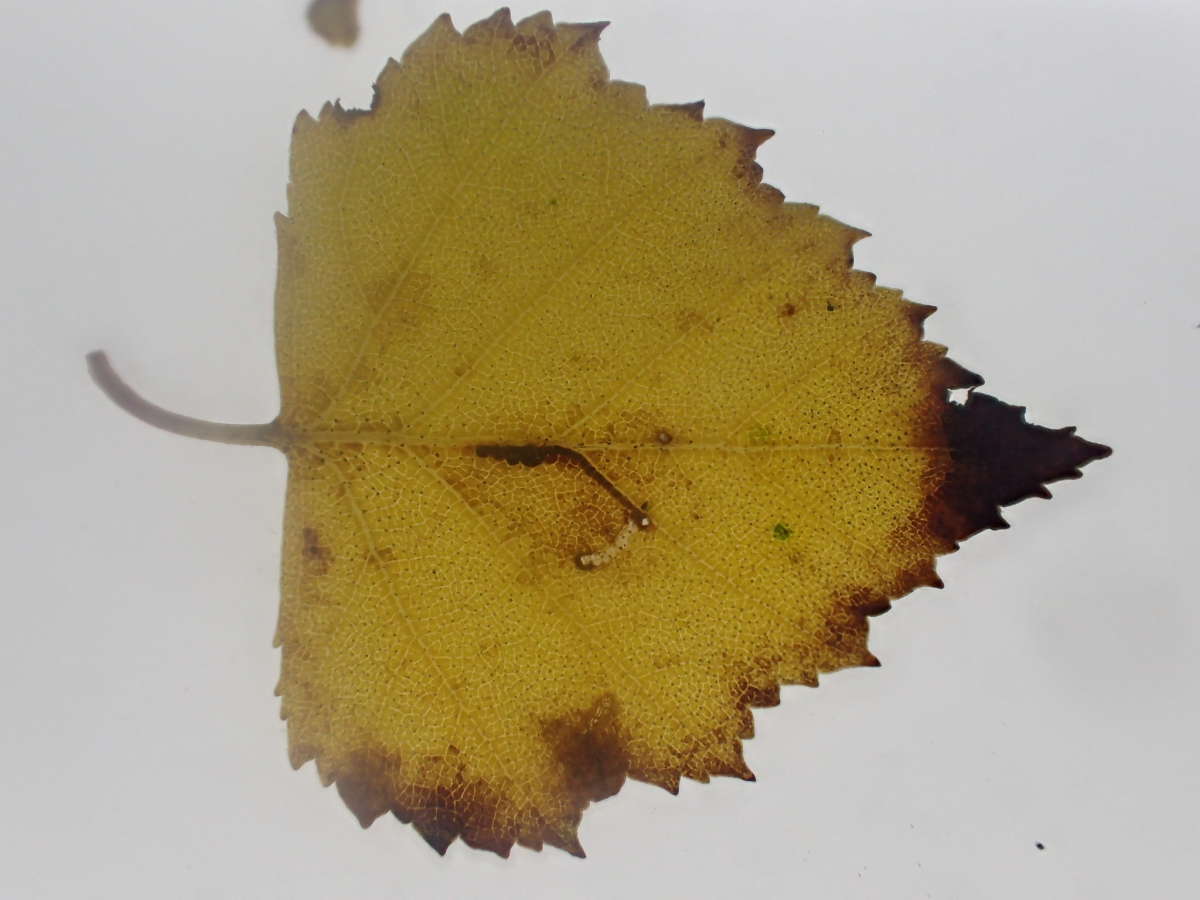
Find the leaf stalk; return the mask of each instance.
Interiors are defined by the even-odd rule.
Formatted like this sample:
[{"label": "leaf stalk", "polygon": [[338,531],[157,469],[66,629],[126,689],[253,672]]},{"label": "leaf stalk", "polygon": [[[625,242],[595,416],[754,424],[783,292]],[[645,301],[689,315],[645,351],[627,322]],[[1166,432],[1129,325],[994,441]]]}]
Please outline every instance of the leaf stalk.
[{"label": "leaf stalk", "polygon": [[234,424],[213,422],[175,413],[151,403],[134,391],[114,370],[105,352],[97,349],[86,356],[89,373],[99,388],[118,406],[136,418],[154,427],[187,437],[230,444],[281,447],[283,434],[277,420],[262,424]]}]

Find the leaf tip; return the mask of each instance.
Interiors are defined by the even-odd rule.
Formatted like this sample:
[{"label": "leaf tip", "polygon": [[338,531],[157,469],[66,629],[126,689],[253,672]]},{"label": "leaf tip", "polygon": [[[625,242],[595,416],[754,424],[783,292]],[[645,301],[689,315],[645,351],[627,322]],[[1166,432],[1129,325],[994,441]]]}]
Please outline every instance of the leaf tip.
[{"label": "leaf tip", "polygon": [[990,395],[972,390],[964,404],[946,403],[942,416],[942,426],[952,463],[924,511],[926,520],[934,534],[954,545],[981,531],[1009,528],[999,509],[1031,497],[1050,498],[1046,485],[1059,480],[1080,478],[1082,466],[1111,455],[1111,448],[1079,438],[1072,428],[1049,429],[1026,421],[1024,407],[1009,405]]}]

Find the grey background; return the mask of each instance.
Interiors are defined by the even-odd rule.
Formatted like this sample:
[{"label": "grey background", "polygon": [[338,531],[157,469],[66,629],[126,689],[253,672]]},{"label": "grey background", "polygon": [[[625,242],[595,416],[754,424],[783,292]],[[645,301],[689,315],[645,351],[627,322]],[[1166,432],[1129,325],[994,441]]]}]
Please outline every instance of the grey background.
[{"label": "grey background", "polygon": [[821,689],[786,688],[782,706],[760,712],[746,755],[759,783],[685,784],[678,798],[636,782],[587,812],[580,833],[590,859],[516,849],[508,862],[455,845],[441,860],[408,828],[384,818],[365,833],[309,767],[292,772],[273,694],[279,657],[272,647],[285,465],[274,451],[191,442],[151,430],[114,409],[86,379],[82,355],[99,346],[146,396],[180,412],[227,421],[268,421],[278,408],[272,350],[273,212],[284,207],[288,137],[294,114],[334,97],[362,106],[387,55],[397,54],[446,7],[461,27],[491,12],[489,4],[363,0],[363,37],[352,52],[328,48],[306,30],[302,0],[5,3],[0,41],[0,197],[4,290],[0,516],[4,626],[0,629],[1,895],[15,897],[723,896],[748,892],[826,898],[1189,897],[1199,792],[1195,663],[1200,630],[1190,563],[1197,549],[1198,261],[1200,8],[1187,2],[654,3],[562,1],[553,11],[562,20],[612,19],[601,45],[615,77],[646,83],[653,101],[707,100],[709,113],[778,131],[759,154],[769,183],[875,235],[857,246],[857,265],[939,309],[927,330],[1004,399],[1029,405],[1031,419],[1114,445],[1115,456],[1008,514],[1014,529],[980,536],[940,564],[946,591],[918,590],[873,624],[872,644],[884,667],[827,676]]}]

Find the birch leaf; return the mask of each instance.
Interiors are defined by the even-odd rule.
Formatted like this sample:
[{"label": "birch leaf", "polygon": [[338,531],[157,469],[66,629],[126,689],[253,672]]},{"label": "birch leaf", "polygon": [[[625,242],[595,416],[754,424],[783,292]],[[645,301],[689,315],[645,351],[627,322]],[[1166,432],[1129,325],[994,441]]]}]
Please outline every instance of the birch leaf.
[{"label": "birch leaf", "polygon": [[582,853],[576,830],[585,806],[616,793],[628,776],[676,791],[682,778],[752,777],[741,752],[753,728],[750,707],[777,704],[780,684],[816,685],[820,673],[878,663],[867,647],[867,619],[919,585],[940,586],[933,560],[979,530],[1005,527],[997,508],[1045,491],[1108,449],[1025,421],[1021,410],[974,390],[964,404],[948,402],[948,390],[982,383],[922,337],[922,322],[932,311],[852,268],[851,246],[865,234],[763,185],[754,150],[772,133],[704,116],[702,104],[649,106],[642,86],[610,80],[597,47],[601,24],[555,24],[545,12],[514,25],[505,9],[459,33],[444,15],[379,77],[372,109],[301,114],[294,129],[288,209],[278,222],[277,349],[283,409],[267,426],[220,426],[180,417],[147,404],[122,385],[99,353],[90,359],[96,379],[127,409],[155,424],[194,436],[279,447],[289,460],[280,620],[282,708],[294,767],[312,760],[364,826],[391,811],[442,853],[455,838],[506,856],[514,843]]}]

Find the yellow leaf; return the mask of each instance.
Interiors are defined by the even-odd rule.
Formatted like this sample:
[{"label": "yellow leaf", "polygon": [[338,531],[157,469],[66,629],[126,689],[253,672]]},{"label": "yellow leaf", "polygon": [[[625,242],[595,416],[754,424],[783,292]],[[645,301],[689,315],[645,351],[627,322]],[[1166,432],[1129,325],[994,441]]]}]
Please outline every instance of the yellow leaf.
[{"label": "yellow leaf", "polygon": [[555,25],[546,13],[512,24],[505,10],[459,34],[445,15],[380,76],[370,112],[327,105],[316,119],[302,113],[294,129],[288,215],[278,217],[277,351],[283,402],[279,420],[264,426],[213,426],[150,407],[119,383],[100,354],[91,359],[98,381],[135,415],[184,434],[280,447],[290,459],[278,641],[284,658],[280,688],[294,766],[313,760],[364,825],[390,810],[443,852],[454,838],[506,855],[514,842],[583,854],[575,833],[584,806],[618,791],[626,775],[676,791],[681,778],[751,777],[740,744],[753,733],[749,707],[778,703],[779,684],[816,684],[820,672],[878,663],[867,648],[867,618],[919,585],[939,585],[933,559],[983,527],[1005,527],[996,507],[1036,494],[1108,449],[1024,422],[1022,410],[975,392],[964,405],[947,403],[947,390],[981,383],[920,336],[930,311],[851,268],[851,245],[865,235],[762,184],[754,150],[772,133],[702,116],[702,105],[648,106],[643,87],[610,80],[597,48],[601,25]]}]

